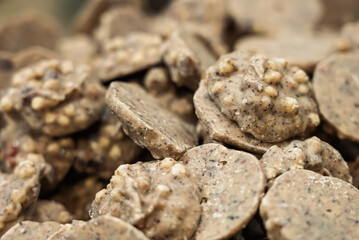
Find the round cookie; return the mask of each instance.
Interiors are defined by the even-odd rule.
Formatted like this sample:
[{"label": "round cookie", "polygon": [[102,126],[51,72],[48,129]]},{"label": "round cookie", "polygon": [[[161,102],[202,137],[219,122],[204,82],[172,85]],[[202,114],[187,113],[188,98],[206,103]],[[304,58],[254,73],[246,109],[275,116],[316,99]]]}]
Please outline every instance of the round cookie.
[{"label": "round cookie", "polygon": [[146,162],[140,162],[130,165],[122,165],[116,170],[107,187],[97,193],[90,212],[91,217],[96,219],[100,215],[110,215],[125,220],[145,233],[145,235],[152,239],[190,239],[197,228],[197,224],[201,214],[200,203],[200,190],[195,175],[181,163],[169,158],[160,161]]},{"label": "round cookie", "polygon": [[288,145],[284,147],[273,146],[264,154],[260,160],[262,167],[267,178],[267,180],[271,180],[287,171],[295,169],[305,169],[314,171],[325,176],[330,176],[339,178],[350,183],[352,182],[352,177],[350,176],[348,166],[338,151],[332,147],[332,146],[316,137],[312,137],[304,141],[295,140]]},{"label": "round cookie", "polygon": [[359,239],[359,190],[350,184],[337,178],[329,177],[325,177],[311,171],[305,170],[293,170],[283,174],[275,179],[274,183],[262,200],[260,207],[260,211],[269,238],[281,240],[288,239],[294,240],[317,239]]},{"label": "round cookie", "polygon": [[105,108],[101,117],[101,121],[81,135],[77,141],[76,152],[76,159],[74,163],[75,169],[80,173],[94,174],[104,179],[110,179],[113,173],[119,165],[133,162],[137,156],[141,153],[141,148],[136,145],[131,138],[125,135],[121,122],[111,112],[108,108]]},{"label": "round cookie", "polygon": [[315,71],[313,79],[313,85],[314,91],[319,107],[320,112],[326,121],[330,123],[337,131],[339,137],[348,139],[359,143],[359,99],[357,94],[359,90],[359,52],[353,52],[351,53],[338,53],[320,62]]},{"label": "round cookie", "polygon": [[235,49],[248,51],[252,53],[262,54],[271,58],[281,58],[286,59],[291,66],[297,66],[302,69],[309,72],[313,72],[316,64],[321,60],[328,56],[336,50],[336,36],[333,34],[285,34],[276,38],[272,38],[263,36],[254,36],[241,39],[236,43]]},{"label": "round cookie", "polygon": [[109,107],[117,116],[122,123],[126,134],[130,136],[139,146],[147,148],[156,159],[171,157],[177,159],[188,149],[197,144],[197,138],[194,126],[189,124],[165,108],[161,106],[160,102],[136,84],[117,82],[112,82],[106,96],[107,104]]},{"label": "round cookie", "polygon": [[[202,80],[199,88],[196,92],[194,96],[194,103],[197,117],[198,117],[206,129],[208,130],[210,138],[218,142],[226,144],[233,146],[237,148],[246,150],[250,152],[262,154],[266,152],[273,144],[264,142],[259,140],[255,138],[251,135],[247,133],[241,131],[236,122],[229,119],[224,116],[212,100],[208,94],[207,89],[207,85],[208,85],[206,80]],[[276,145],[283,146],[287,145],[289,141],[284,141]]]},{"label": "round cookie", "polygon": [[284,32],[306,32],[314,29],[315,25],[320,19],[322,11],[322,6],[319,0],[313,0],[304,2],[301,0],[293,0],[289,1],[285,0],[268,0],[264,1],[260,0],[226,0],[227,10],[230,15],[242,29],[262,33],[277,35],[281,34]]},{"label": "round cookie", "polygon": [[48,222],[41,222],[25,221],[21,221],[15,225],[4,234],[1,238],[3,240],[34,240],[32,239],[41,240],[47,240],[53,233],[57,231],[61,228],[61,224],[56,222],[46,221]]},{"label": "round cookie", "polygon": [[53,59],[37,63],[33,66],[22,69],[13,76],[12,81],[12,88],[8,89],[2,98],[0,103],[2,111],[10,115],[19,116],[27,122],[32,129],[43,132],[45,134],[58,137],[70,134],[85,129],[99,118],[104,102],[104,97],[105,89],[93,78],[90,66],[80,64],[76,65],[70,61],[62,61]]},{"label": "round cookie", "polygon": [[257,55],[252,55],[243,51],[237,51],[232,53],[221,56],[217,63],[208,69],[207,73],[208,89],[208,93],[224,115],[228,118],[237,122],[241,131],[251,134],[256,138],[266,142],[277,143],[299,135],[304,135],[312,131],[320,122],[317,110],[317,106],[312,93],[312,88],[308,77],[303,70],[296,67],[289,67],[287,63],[284,59],[271,59]]},{"label": "round cookie", "polygon": [[209,239],[225,239],[238,232],[245,227],[257,211],[265,186],[265,177],[258,160],[256,157],[248,153],[229,149],[219,144],[206,144],[191,149],[184,154],[180,160],[195,174],[201,187],[203,196],[201,203],[202,210],[201,219],[195,237],[196,240]]},{"label": "round cookie", "polygon": [[42,177],[45,166],[44,159],[39,155],[30,154],[21,156],[24,158],[11,174],[0,173],[0,236],[2,231],[15,222],[23,212],[27,209],[37,200],[40,190],[40,181]]},{"label": "round cookie", "polygon": [[161,36],[157,34],[140,32],[133,32],[123,37],[119,36],[109,40],[104,43],[104,53],[97,65],[97,73],[100,79],[105,82],[131,74],[145,69],[161,62],[162,58],[161,47],[163,43],[163,40]]},{"label": "round cookie", "polygon": [[62,240],[66,239],[68,240],[72,239],[81,240],[97,239],[116,240],[148,240],[148,238],[140,231],[134,227],[127,223],[117,218],[109,216],[101,216],[87,222],[79,221],[75,221],[71,224],[67,224],[62,226],[59,230],[49,237],[48,240]]}]

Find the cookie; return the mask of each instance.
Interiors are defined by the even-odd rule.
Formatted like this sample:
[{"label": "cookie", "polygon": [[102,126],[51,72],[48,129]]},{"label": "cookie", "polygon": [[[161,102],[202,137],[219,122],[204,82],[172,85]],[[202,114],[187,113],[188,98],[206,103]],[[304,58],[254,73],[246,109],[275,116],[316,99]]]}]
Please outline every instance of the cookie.
[{"label": "cookie", "polygon": [[104,53],[97,65],[97,73],[100,79],[105,82],[131,74],[148,68],[161,62],[162,57],[161,48],[163,41],[162,37],[160,35],[156,34],[140,32],[133,32],[123,37],[119,36],[111,39],[104,43]]},{"label": "cookie", "polygon": [[2,111],[10,115],[15,114],[19,116],[27,122],[32,129],[43,132],[46,135],[59,137],[66,135],[85,129],[98,119],[104,104],[104,96],[105,90],[93,77],[92,69],[89,66],[81,64],[77,65],[70,61],[62,61],[54,59],[40,62],[32,66],[23,69],[14,74],[12,81],[12,88],[8,89],[2,98],[0,104]]},{"label": "cookie", "polygon": [[338,151],[332,147],[332,146],[316,137],[312,137],[304,141],[295,140],[288,145],[284,147],[273,146],[264,154],[260,160],[267,179],[267,180],[271,180],[287,171],[295,169],[305,169],[314,171],[325,176],[330,176],[339,178],[350,183],[352,182],[352,177],[350,176],[348,166]]},{"label": "cookie", "polygon": [[359,207],[358,209],[359,190],[350,184],[337,178],[322,176],[309,170],[293,170],[283,174],[277,178],[272,186],[262,200],[260,207],[260,213],[264,222],[269,239],[359,239]]},{"label": "cookie", "polygon": [[159,161],[147,162],[141,162],[131,165],[122,165],[116,170],[107,187],[97,193],[90,212],[92,218],[97,219],[99,215],[110,215],[126,221],[143,231],[145,235],[151,239],[190,239],[197,228],[197,224],[201,213],[200,204],[200,192],[195,175],[182,164],[170,158]]},{"label": "cookie", "polygon": [[15,225],[4,234],[1,239],[4,240],[30,240],[34,239],[41,240],[47,240],[53,233],[57,231],[61,228],[61,224],[56,222],[50,222],[52,221],[44,222],[22,221]]},{"label": "cookie", "polygon": [[222,55],[215,65],[211,66],[207,71],[208,93],[222,113],[229,119],[236,121],[241,131],[251,134],[256,138],[263,141],[273,143],[277,143],[299,135],[304,135],[314,130],[320,122],[317,110],[317,106],[313,96],[311,84],[308,77],[303,70],[296,67],[290,67],[284,59],[273,59],[257,55],[252,55],[243,51],[238,51],[228,54]]},{"label": "cookie", "polygon": [[109,216],[102,216],[95,219],[93,219],[87,222],[79,221],[75,221],[71,224],[67,224],[62,226],[59,230],[49,237],[48,240],[56,240],[71,239],[84,240],[100,238],[102,239],[115,240],[121,239],[126,240],[148,240],[143,233],[134,227],[127,223],[117,218]]},{"label": "cookie", "polygon": [[359,84],[357,79],[359,78],[359,52],[354,52],[352,53],[345,53],[337,54],[325,59],[319,63],[314,73],[313,82],[314,91],[319,107],[320,112],[326,121],[332,125],[337,131],[340,138],[345,138],[357,142],[359,141],[359,100],[356,93],[359,91]]},{"label": "cookie", "polygon": [[281,58],[286,59],[289,65],[298,67],[308,72],[313,72],[317,63],[328,56],[336,50],[337,38],[334,34],[285,34],[278,37],[253,36],[240,39],[236,44],[235,49],[248,51],[252,53],[262,54],[271,58]]},{"label": "cookie", "polygon": [[202,213],[198,228],[196,232],[195,239],[225,239],[233,235],[243,229],[248,223],[257,211],[261,197],[264,191],[265,183],[265,177],[258,160],[256,157],[248,153],[229,149],[219,144],[206,144],[193,148],[185,153],[180,160],[195,174],[201,187],[203,196],[201,201]]},{"label": "cookie", "polygon": [[139,146],[147,148],[156,159],[167,157],[172,157],[177,159],[188,149],[196,145],[197,139],[195,131],[195,127],[187,123],[165,108],[161,106],[158,100],[142,89],[139,85],[125,83],[115,82],[111,84],[106,97],[108,106],[117,116],[122,123],[126,134],[130,136]]},{"label": "cookie", "polygon": [[97,51],[97,47],[95,42],[89,37],[85,35],[80,34],[69,37],[62,38],[56,42],[56,47],[57,51],[62,58],[65,59],[70,60],[77,63],[86,63],[90,64],[96,56]]}]

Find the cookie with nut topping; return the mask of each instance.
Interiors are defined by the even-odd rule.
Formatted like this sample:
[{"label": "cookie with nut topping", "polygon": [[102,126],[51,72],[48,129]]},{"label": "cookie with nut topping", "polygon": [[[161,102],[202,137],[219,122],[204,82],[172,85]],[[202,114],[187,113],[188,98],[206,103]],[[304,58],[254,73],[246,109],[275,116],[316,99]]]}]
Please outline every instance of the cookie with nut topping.
[{"label": "cookie with nut topping", "polygon": [[93,77],[92,69],[89,66],[81,64],[75,64],[70,61],[54,59],[40,62],[32,66],[23,69],[14,74],[12,81],[12,88],[9,88],[2,97],[0,102],[1,110],[13,118],[20,118],[26,121],[32,129],[42,132],[47,135],[57,137],[67,135],[85,129],[98,119],[104,105],[104,96],[105,90]]},{"label": "cookie with nut topping", "polygon": [[321,61],[318,65],[314,73],[313,80],[313,84],[315,96],[318,103],[320,112],[325,120],[332,126],[334,127],[337,133],[340,138],[348,139],[352,141],[359,142],[359,100],[358,96],[359,86],[359,53],[355,51],[351,53],[339,53],[331,56]]},{"label": "cookie with nut topping", "polygon": [[262,141],[272,143],[277,143],[300,135],[304,135],[314,129],[320,122],[316,103],[313,96],[311,84],[309,82],[309,78],[304,71],[296,67],[289,67],[285,59],[272,59],[257,55],[252,55],[243,51],[237,51],[232,53],[221,56],[217,63],[208,69],[207,73],[208,89],[208,93],[219,109],[227,118],[237,122],[238,126],[242,132],[248,133]]},{"label": "cookie with nut topping", "polygon": [[243,229],[248,223],[257,211],[265,186],[265,176],[258,160],[255,156],[248,153],[229,149],[219,144],[206,144],[191,149],[182,156],[181,160],[196,176],[203,193],[201,204],[202,212],[198,228],[196,232],[195,239],[201,240],[208,239],[226,239]]},{"label": "cookie with nut topping", "polygon": [[92,218],[96,219],[101,215],[108,215],[117,217],[128,222],[143,231],[148,238],[155,239],[190,239],[197,228],[197,224],[201,213],[200,202],[201,196],[199,187],[195,176],[186,166],[170,158],[159,161],[147,162],[140,162],[130,165],[121,165],[115,172],[106,188],[97,193],[90,212]]},{"label": "cookie with nut topping", "polygon": [[349,172],[348,166],[338,151],[332,147],[332,146],[316,137],[312,137],[304,141],[294,140],[288,145],[284,147],[273,146],[264,154],[260,160],[262,166],[268,181],[273,179],[287,171],[295,169],[305,169],[313,171],[325,176],[330,176],[339,178],[350,183],[352,182],[352,178]]}]

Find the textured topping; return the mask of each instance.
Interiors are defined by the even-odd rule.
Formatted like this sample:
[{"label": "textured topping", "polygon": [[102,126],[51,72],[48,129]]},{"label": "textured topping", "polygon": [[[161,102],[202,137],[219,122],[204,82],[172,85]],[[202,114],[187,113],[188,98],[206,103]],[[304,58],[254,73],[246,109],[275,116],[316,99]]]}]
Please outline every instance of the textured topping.
[{"label": "textured topping", "polygon": [[21,221],[15,225],[4,234],[1,239],[4,240],[31,240],[35,239],[40,240],[47,240],[52,234],[60,229],[61,225],[60,223],[48,221],[40,223],[40,222],[25,221]]},{"label": "textured topping", "polygon": [[189,239],[197,228],[197,223],[200,216],[200,194],[196,177],[182,164],[177,162],[169,158],[167,158],[161,161],[138,163],[131,165],[121,165],[116,171],[106,189],[102,190],[96,194],[96,198],[92,205],[91,213],[91,217],[97,219],[97,215],[111,215],[127,221],[141,230],[151,239]]},{"label": "textured topping", "polygon": [[327,143],[322,141],[316,137],[312,137],[302,142],[297,140],[291,142],[288,146],[280,148],[276,146],[271,147],[263,156],[260,160],[264,171],[268,180],[271,180],[287,171],[295,169],[306,169],[314,171],[325,176],[331,176],[339,178],[350,183],[352,182],[352,177],[350,176],[348,166],[338,151]]},{"label": "textured topping", "polygon": [[[255,138],[251,135],[241,131],[236,122],[232,121],[224,116],[210,97],[207,92],[207,80],[202,80],[199,88],[196,92],[194,96],[194,102],[196,110],[196,114],[199,119],[208,130],[210,138],[216,141],[240,148],[251,152],[263,154],[274,144],[263,142]],[[287,145],[290,142],[284,141],[276,145],[283,146]]]},{"label": "textured topping", "polygon": [[215,59],[214,57],[197,37],[191,34],[182,32],[174,32],[170,37],[167,43],[164,48],[164,60],[170,71],[172,80],[176,85],[181,86],[185,86],[193,90],[197,89],[199,84],[200,79],[202,74],[206,68],[215,63]]},{"label": "textured topping", "polygon": [[324,60],[319,63],[314,74],[313,81],[314,92],[319,106],[320,112],[327,121],[338,131],[338,135],[342,138],[347,138],[354,141],[359,141],[359,100],[358,96],[359,86],[359,52],[352,52],[354,53],[338,54],[334,55]]},{"label": "textured topping", "polygon": [[263,219],[268,236],[271,239],[342,239],[359,239],[359,190],[350,184],[337,178],[329,177],[325,177],[313,172],[305,170],[293,170],[283,174],[277,178],[272,186],[262,200],[260,208],[260,213]]},{"label": "textured topping", "polygon": [[119,165],[133,162],[142,150],[130,138],[125,135],[121,122],[112,114],[108,108],[105,108],[101,118],[101,121],[98,126],[92,128],[82,136],[81,136],[77,142],[77,147],[76,158],[74,166],[78,172],[82,173],[83,172],[96,175],[108,180]]},{"label": "textured topping", "polygon": [[[208,93],[221,111],[227,118],[236,121],[241,131],[252,134],[257,139],[268,142],[280,142],[296,136],[304,134],[313,129],[319,124],[319,117],[315,118],[312,114],[317,114],[317,107],[312,95],[311,86],[304,72],[296,67],[289,67],[284,59],[271,59],[256,55],[252,56],[245,52],[238,51],[226,55],[222,55],[218,62],[208,70]],[[299,91],[298,85],[302,86]]]},{"label": "textured topping", "polygon": [[195,127],[187,123],[165,108],[161,106],[159,101],[143,90],[139,85],[115,82],[111,84],[107,94],[107,103],[109,107],[117,116],[122,123],[125,131],[139,146],[145,147],[149,150],[155,158],[169,157],[178,158],[188,149],[197,144],[197,137],[195,131]]},{"label": "textured topping", "polygon": [[8,89],[2,98],[0,104],[1,109],[8,114],[17,113],[34,129],[39,130],[48,135],[55,136],[62,136],[84,129],[97,120],[103,105],[103,99],[104,90],[96,81],[92,81],[92,76],[91,69],[86,65],[77,65],[70,61],[61,61],[54,59],[40,62],[33,66],[25,68],[13,75],[12,82],[13,88]]},{"label": "textured topping", "polygon": [[91,220],[87,222],[79,221],[73,221],[73,223],[64,225],[56,232],[47,239],[50,240],[62,240],[66,239],[68,240],[72,239],[81,240],[97,239],[116,240],[120,239],[127,240],[148,240],[148,238],[140,231],[134,227],[127,223],[117,218],[109,216],[101,216]]},{"label": "textured topping", "polygon": [[225,239],[236,233],[244,228],[257,211],[258,205],[265,188],[265,177],[258,161],[253,155],[243,152],[228,149],[218,144],[208,144],[193,148],[184,154],[181,160],[191,171],[195,173],[201,187],[203,196],[201,203],[202,210],[201,219],[196,234],[195,239]]},{"label": "textured topping", "polygon": [[147,68],[158,63],[160,63],[162,56],[160,48],[163,42],[163,41],[160,35],[147,33],[133,32],[124,37],[116,37],[109,40],[104,44],[104,55],[100,60],[98,64],[98,74],[101,80],[105,81],[124,76]]},{"label": "textured topping", "polygon": [[328,56],[335,51],[336,35],[332,34],[311,35],[309,34],[285,34],[275,38],[256,36],[246,38],[239,40],[236,44],[235,49],[240,50],[245,50],[254,53],[258,53],[273,58],[281,58],[286,59],[291,66],[297,66],[307,71],[313,72],[316,64],[321,60]]},{"label": "textured topping", "polygon": [[40,181],[45,167],[44,160],[40,155],[30,154],[24,156],[24,160],[15,168],[13,173],[9,174],[0,173],[0,232],[5,228],[7,223],[16,220],[20,214],[36,201],[40,190]]}]

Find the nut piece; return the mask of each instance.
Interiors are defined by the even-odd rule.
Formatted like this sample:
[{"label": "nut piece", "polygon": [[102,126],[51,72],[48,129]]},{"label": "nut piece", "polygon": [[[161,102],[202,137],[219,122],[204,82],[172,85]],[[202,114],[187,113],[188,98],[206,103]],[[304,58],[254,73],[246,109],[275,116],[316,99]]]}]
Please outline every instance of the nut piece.
[{"label": "nut piece", "polygon": [[92,218],[97,219],[99,215],[110,215],[125,220],[139,229],[143,232],[151,239],[190,239],[197,228],[197,223],[200,217],[200,193],[196,178],[182,163],[178,163],[172,159],[168,158],[161,161],[147,162],[141,162],[131,165],[121,165],[115,172],[111,179],[110,183],[105,190],[101,190],[97,195],[90,212]]},{"label": "nut piece", "polygon": [[[207,73],[208,93],[219,109],[228,119],[236,121],[241,131],[252,135],[257,139],[265,142],[278,143],[296,136],[305,134],[313,130],[319,123],[319,118],[315,119],[314,115],[318,115],[316,102],[314,100],[310,85],[308,78],[304,72],[296,67],[290,67],[286,64],[285,60],[276,58],[271,59],[257,55],[250,55],[248,52],[238,51],[226,55],[222,55],[216,64],[209,68]],[[221,69],[230,60],[234,66],[235,71],[228,75],[221,74]],[[300,89],[297,82],[300,82]],[[230,101],[227,100],[230,95]]]}]

